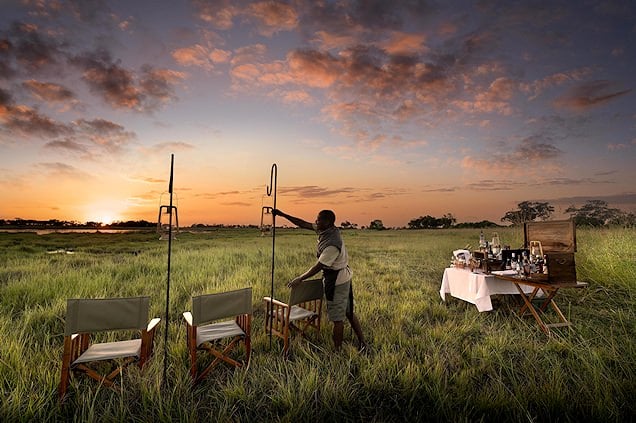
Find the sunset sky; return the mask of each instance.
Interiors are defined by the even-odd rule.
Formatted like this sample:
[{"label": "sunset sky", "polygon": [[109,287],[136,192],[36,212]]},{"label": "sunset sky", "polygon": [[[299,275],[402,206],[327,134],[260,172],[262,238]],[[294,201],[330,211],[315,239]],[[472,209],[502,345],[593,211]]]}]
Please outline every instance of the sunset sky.
[{"label": "sunset sky", "polygon": [[156,219],[161,193],[167,190],[171,152],[176,156],[174,181],[180,223],[258,224],[272,162],[278,165],[278,207],[309,220],[323,207],[335,210],[338,223],[347,220],[363,226],[378,218],[387,226],[403,226],[417,216],[451,213],[461,222],[488,219],[496,222],[522,200],[549,201],[558,212],[596,198],[627,211],[636,211],[636,4],[632,1],[398,1],[299,0],[283,1],[179,0],[0,0],[0,218],[49,219],[92,221]]}]

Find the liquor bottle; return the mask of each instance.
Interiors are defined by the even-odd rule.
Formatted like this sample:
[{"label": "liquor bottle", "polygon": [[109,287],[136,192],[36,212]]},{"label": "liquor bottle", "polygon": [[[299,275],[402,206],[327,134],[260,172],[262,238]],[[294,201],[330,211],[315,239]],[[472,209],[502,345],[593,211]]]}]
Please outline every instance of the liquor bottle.
[{"label": "liquor bottle", "polygon": [[485,251],[486,246],[485,237],[483,233],[483,230],[480,230],[479,245],[480,251]]},{"label": "liquor bottle", "polygon": [[549,274],[548,269],[548,260],[546,255],[544,255],[543,262],[543,274],[547,275]]},{"label": "liquor bottle", "polygon": [[538,273],[542,274],[544,270],[543,269],[544,264],[543,260],[543,256],[538,255],[537,258],[536,269],[536,273]]}]

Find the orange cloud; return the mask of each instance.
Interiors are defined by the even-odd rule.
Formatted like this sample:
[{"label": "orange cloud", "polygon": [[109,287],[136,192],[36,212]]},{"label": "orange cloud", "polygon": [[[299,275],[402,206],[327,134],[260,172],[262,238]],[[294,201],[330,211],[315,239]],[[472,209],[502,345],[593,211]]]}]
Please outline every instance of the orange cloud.
[{"label": "orange cloud", "polygon": [[240,8],[236,7],[232,0],[211,1],[203,0],[193,0],[192,2],[197,11],[198,18],[204,21],[213,24],[217,29],[227,30],[233,28],[233,19],[241,13]]},{"label": "orange cloud", "polygon": [[555,100],[554,105],[557,107],[567,109],[574,111],[583,111],[593,107],[605,104],[614,99],[629,93],[633,89],[629,89],[617,91],[610,81],[602,80],[598,80],[585,83],[571,89],[566,93]]},{"label": "orange cloud", "polygon": [[319,49],[323,50],[340,49],[344,48],[348,46],[356,44],[358,40],[356,36],[348,34],[344,35],[340,34],[333,34],[323,30],[315,32],[312,42],[317,45]]},{"label": "orange cloud", "polygon": [[212,68],[210,61],[209,53],[206,48],[198,44],[189,47],[185,47],[174,50],[171,54],[176,62],[183,66],[196,66],[208,69]]},{"label": "orange cloud", "polygon": [[298,24],[298,16],[296,11],[293,6],[282,2],[274,1],[261,1],[249,5],[246,10],[246,14],[259,22],[259,32],[263,35],[270,36],[279,31],[288,31],[294,29]]},{"label": "orange cloud", "polygon": [[513,114],[513,108],[510,102],[517,88],[517,83],[509,78],[501,77],[494,80],[486,90],[480,93],[476,94],[473,101],[463,100],[465,101],[457,101],[455,104],[467,113],[498,113],[507,116]]},{"label": "orange cloud", "polygon": [[520,84],[520,89],[524,92],[531,94],[531,100],[536,98],[546,90],[552,87],[561,85],[569,82],[581,80],[593,72],[591,68],[584,67],[582,68],[569,71],[554,73],[556,74],[549,75],[541,79]]},{"label": "orange cloud", "polygon": [[388,54],[397,54],[401,55],[406,54],[418,54],[425,53],[427,49],[425,48],[424,43],[426,40],[426,36],[422,33],[406,33],[397,31],[393,31],[391,34],[389,39],[383,42],[379,43],[379,47],[383,48]]},{"label": "orange cloud", "polygon": [[341,70],[338,60],[327,53],[319,52],[315,50],[294,50],[288,54],[287,58],[290,70],[294,74],[296,81],[303,83],[311,87],[326,88],[334,84]]},{"label": "orange cloud", "polygon": [[497,152],[492,154],[486,158],[477,158],[470,156],[465,156],[461,162],[461,166],[466,169],[472,169],[495,174],[502,175],[508,173],[526,174],[529,172],[545,170],[555,170],[554,161],[563,155],[563,151],[553,145],[547,140],[542,140],[541,137],[533,136],[525,139],[513,149],[508,152]]},{"label": "orange cloud", "polygon": [[23,87],[28,88],[37,99],[50,102],[69,102],[76,101],[74,93],[67,88],[61,85],[53,83],[47,83],[34,80],[27,80],[22,83]]}]

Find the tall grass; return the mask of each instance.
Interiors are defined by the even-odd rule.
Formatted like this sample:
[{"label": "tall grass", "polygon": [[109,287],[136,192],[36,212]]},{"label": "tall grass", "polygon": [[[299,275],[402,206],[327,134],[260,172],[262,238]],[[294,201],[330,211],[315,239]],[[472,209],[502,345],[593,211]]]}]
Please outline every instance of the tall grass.
[{"label": "tall grass", "polygon": [[[156,355],[142,372],[130,366],[120,380],[121,391],[106,389],[86,378],[74,378],[66,406],[58,406],[56,392],[60,368],[66,298],[150,295],[152,315],[164,315],[167,247],[152,234],[0,234],[0,421],[116,420],[121,421],[237,421],[280,420],[399,421],[408,420],[623,421],[635,419],[636,327],[636,235],[635,231],[578,229],[578,277],[591,283],[585,290],[562,290],[556,300],[576,330],[556,330],[553,337],[546,337],[532,319],[517,317],[517,304],[509,296],[497,299],[494,312],[480,313],[472,305],[450,297],[443,303],[439,296],[440,280],[452,250],[476,241],[479,233],[473,230],[422,231],[344,231],[354,273],[355,306],[371,348],[367,355],[358,355],[352,333],[346,329],[344,351],[333,353],[330,324],[324,325],[319,337],[293,339],[290,360],[283,360],[277,341],[271,350],[264,329],[262,297],[269,294],[271,239],[250,231],[229,230],[203,234],[183,234],[173,244],[167,380],[163,385],[163,325],[155,347]],[[252,285],[254,291],[253,352],[249,368],[235,370],[219,367],[199,386],[190,388],[182,312],[189,309],[192,295],[228,290]],[[308,231],[279,230],[277,239],[276,296],[285,299],[289,293],[284,284],[314,262],[315,235]],[[521,245],[521,231],[506,229],[499,232],[505,244]],[[72,249],[75,254],[47,254],[57,249]]]}]

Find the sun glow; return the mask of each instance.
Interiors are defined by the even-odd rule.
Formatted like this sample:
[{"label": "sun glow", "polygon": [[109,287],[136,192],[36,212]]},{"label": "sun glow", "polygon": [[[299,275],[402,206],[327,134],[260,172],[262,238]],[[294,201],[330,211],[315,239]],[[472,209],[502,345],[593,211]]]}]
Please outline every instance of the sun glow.
[{"label": "sun glow", "polygon": [[112,224],[113,222],[126,220],[123,216],[122,209],[114,207],[112,203],[92,203],[94,204],[87,205],[85,214],[86,218],[86,222],[97,222],[106,225]]}]

